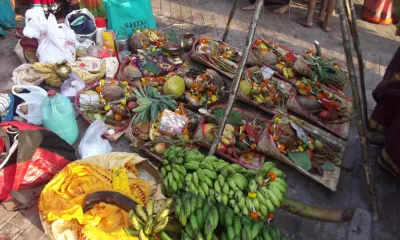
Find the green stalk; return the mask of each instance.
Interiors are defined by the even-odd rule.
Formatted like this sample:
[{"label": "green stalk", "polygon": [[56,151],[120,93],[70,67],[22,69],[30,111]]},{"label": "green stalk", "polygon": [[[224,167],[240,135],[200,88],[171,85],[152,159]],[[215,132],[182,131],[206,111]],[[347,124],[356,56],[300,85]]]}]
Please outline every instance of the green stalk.
[{"label": "green stalk", "polygon": [[319,221],[332,222],[346,222],[351,220],[355,212],[355,208],[349,208],[333,210],[318,207],[299,202],[295,200],[291,199],[285,198],[281,206],[281,208],[293,214],[303,217]]}]

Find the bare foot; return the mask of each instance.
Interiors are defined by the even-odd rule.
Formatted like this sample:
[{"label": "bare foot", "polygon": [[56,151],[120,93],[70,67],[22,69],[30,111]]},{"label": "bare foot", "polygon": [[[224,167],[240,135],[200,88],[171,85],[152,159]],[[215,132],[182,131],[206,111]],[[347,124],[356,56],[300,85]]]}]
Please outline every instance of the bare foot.
[{"label": "bare foot", "polygon": [[311,23],[307,22],[306,18],[301,18],[297,20],[298,23],[307,28],[311,28],[312,26],[312,21]]},{"label": "bare foot", "polygon": [[251,5],[241,7],[240,9],[244,11],[254,11],[255,9],[255,4],[251,4]]},{"label": "bare foot", "polygon": [[326,32],[330,32],[331,28],[328,26],[329,25],[324,22],[323,22],[319,25],[321,25],[322,30]]},{"label": "bare foot", "polygon": [[325,20],[325,13],[322,14],[321,12],[320,16],[312,18],[315,20],[321,23],[322,22]]},{"label": "bare foot", "polygon": [[288,5],[284,5],[279,8],[273,11],[273,14],[283,14],[289,11],[289,7],[291,6]]}]

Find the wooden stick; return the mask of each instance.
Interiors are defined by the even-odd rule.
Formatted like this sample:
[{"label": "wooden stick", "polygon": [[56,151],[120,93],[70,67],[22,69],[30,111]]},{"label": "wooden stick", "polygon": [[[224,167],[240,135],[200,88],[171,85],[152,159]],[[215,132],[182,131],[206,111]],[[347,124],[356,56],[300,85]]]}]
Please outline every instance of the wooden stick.
[{"label": "wooden stick", "polygon": [[[359,93],[356,82],[356,78],[354,68],[354,64],[352,58],[351,50],[349,42],[349,32],[346,20],[344,13],[344,0],[338,0],[337,3],[337,7],[340,19],[341,28],[342,32],[343,44],[346,57],[346,60],[351,88],[354,101],[354,107],[356,112],[361,112],[361,103]],[[362,116],[358,115],[356,120],[357,124],[357,127],[360,139],[362,162],[363,160],[363,166],[366,176],[369,191],[370,199],[372,205],[373,217],[374,220],[378,220],[378,215],[377,200],[376,191],[371,168],[370,166],[368,153],[367,148],[366,132],[363,123]]]},{"label": "wooden stick", "polygon": [[357,20],[355,12],[353,0],[346,0],[347,4],[345,5],[347,9],[347,18],[350,28],[353,41],[353,45],[357,55],[359,70],[360,83],[361,91],[361,97],[363,109],[363,123],[365,128],[369,131],[371,131],[370,127],[368,123],[368,111],[366,93],[364,75],[364,68],[365,68],[361,50],[360,48],[360,44],[358,32],[357,27]]},{"label": "wooden stick", "polygon": [[255,11],[252,21],[250,25],[250,28],[243,51],[243,56],[242,58],[234,79],[231,86],[230,91],[229,98],[226,107],[223,118],[219,121],[219,125],[218,132],[213,142],[209,151],[209,155],[214,155],[217,149],[217,147],[220,142],[221,138],[228,116],[228,115],[231,110],[237,94],[242,74],[248,58],[253,40],[258,20],[263,6],[264,0],[257,0]]},{"label": "wooden stick", "polygon": [[229,16],[228,21],[226,26],[225,31],[223,35],[222,41],[226,42],[226,40],[228,36],[232,22],[237,6],[238,0],[235,0]]}]

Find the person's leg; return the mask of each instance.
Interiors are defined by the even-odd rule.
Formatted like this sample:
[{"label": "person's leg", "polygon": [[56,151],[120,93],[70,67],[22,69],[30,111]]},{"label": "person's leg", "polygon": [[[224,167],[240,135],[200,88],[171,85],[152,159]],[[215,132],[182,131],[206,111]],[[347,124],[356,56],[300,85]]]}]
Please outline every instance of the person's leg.
[{"label": "person's leg", "polygon": [[324,21],[326,14],[328,2],[330,0],[322,0],[321,4],[320,15],[318,18],[318,20],[322,22],[323,21]]},{"label": "person's leg", "polygon": [[[249,0],[250,4],[251,5],[244,6],[239,9],[246,11],[251,11],[255,10],[255,6],[256,0]],[[265,4],[265,1],[264,2]]]},{"label": "person's leg", "polygon": [[322,29],[327,32],[331,31],[330,30],[330,26],[333,13],[336,7],[336,0],[328,0],[328,7],[327,5],[326,15],[324,21],[322,25]]},{"label": "person's leg", "polygon": [[305,27],[312,27],[313,14],[315,9],[316,4],[316,0],[309,0],[308,5],[307,17],[305,18],[298,19],[297,22]]}]

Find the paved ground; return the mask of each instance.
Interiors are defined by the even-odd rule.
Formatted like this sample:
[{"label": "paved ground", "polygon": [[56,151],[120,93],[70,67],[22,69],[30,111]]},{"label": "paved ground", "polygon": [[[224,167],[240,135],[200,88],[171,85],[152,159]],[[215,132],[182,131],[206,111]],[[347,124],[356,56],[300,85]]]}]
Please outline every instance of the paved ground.
[{"label": "paved ground", "polygon": [[[354,206],[358,209],[352,222],[339,224],[333,223],[323,223],[298,217],[282,211],[278,212],[276,219],[276,223],[295,239],[315,239],[332,240],[336,239],[363,240],[385,240],[400,239],[400,197],[399,180],[391,178],[377,168],[373,161],[378,153],[378,149],[370,148],[370,158],[372,163],[378,196],[378,202],[380,213],[379,221],[374,222],[371,215],[365,176],[361,165],[359,141],[355,125],[353,122],[344,161],[345,166],[354,166],[354,170],[350,172],[342,172],[337,192],[333,193],[290,168],[282,164],[278,164],[287,174],[290,187],[289,197],[320,206],[332,208],[340,208]],[[259,22],[257,35],[283,43],[300,52],[312,47],[313,40],[318,40],[321,44],[326,55],[332,56],[344,61],[341,33],[337,14],[335,15],[331,33],[324,33],[315,23],[313,28],[307,29],[300,26],[296,23],[297,18],[305,16],[305,3],[293,3],[291,9],[291,20],[288,15],[278,16],[272,14],[272,7],[266,8]],[[162,29],[174,24],[174,28],[182,32],[190,31],[217,37],[222,36],[232,2],[228,0],[213,1],[209,0],[152,0],[153,10],[157,18],[158,26]],[[392,56],[399,45],[399,38],[394,37],[394,26],[380,26],[358,21],[360,38],[366,65],[365,73],[368,99],[368,108],[372,110],[375,104],[371,96],[372,91],[380,80]],[[36,209],[32,209],[18,213],[7,212],[0,207],[0,239],[17,239],[22,240],[47,239],[42,231]],[[12,70],[20,64],[13,51],[16,41],[12,38],[0,41],[0,89],[6,88],[11,82]],[[228,42],[237,47],[243,47],[252,15],[252,13],[237,11]],[[127,141],[120,141],[114,147],[114,151],[127,151]],[[361,8],[362,0],[356,0],[356,10],[359,15]],[[238,5],[248,4],[243,0]],[[86,124],[81,121],[82,127]]]}]

